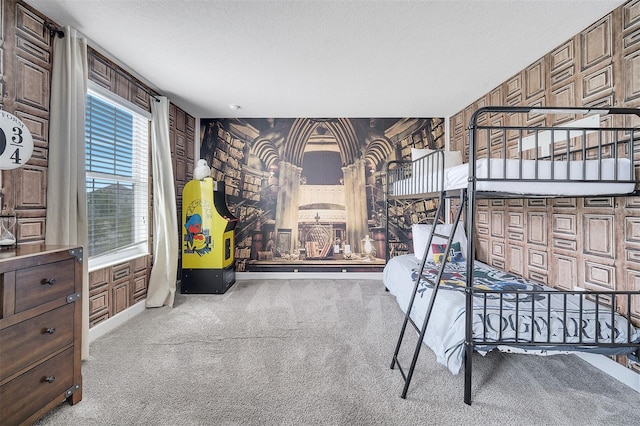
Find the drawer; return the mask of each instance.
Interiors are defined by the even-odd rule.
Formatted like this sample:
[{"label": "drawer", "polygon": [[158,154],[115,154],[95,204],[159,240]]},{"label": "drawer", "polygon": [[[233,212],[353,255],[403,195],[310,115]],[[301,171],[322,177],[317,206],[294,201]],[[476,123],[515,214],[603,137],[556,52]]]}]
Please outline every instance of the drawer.
[{"label": "drawer", "polygon": [[73,342],[74,310],[74,302],[27,320],[0,331],[0,382],[9,376]]},{"label": "drawer", "polygon": [[19,424],[41,408],[60,397],[59,403],[63,402],[65,393],[73,384],[73,348],[69,348],[46,362],[39,365],[0,387],[0,424],[7,425]]},{"label": "drawer", "polygon": [[68,296],[74,293],[75,289],[75,270],[74,259],[69,259],[63,261],[37,266],[16,271],[15,310],[16,313],[32,308],[59,298]]}]

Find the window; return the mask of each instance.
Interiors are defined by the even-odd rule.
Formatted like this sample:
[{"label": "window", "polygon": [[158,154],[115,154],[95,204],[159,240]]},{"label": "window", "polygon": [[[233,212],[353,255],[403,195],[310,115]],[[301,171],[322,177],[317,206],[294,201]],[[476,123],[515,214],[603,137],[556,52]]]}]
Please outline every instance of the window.
[{"label": "window", "polygon": [[144,111],[135,111],[136,107],[108,92],[99,94],[99,88],[91,86],[87,98],[85,127],[86,147],[86,180],[88,223],[88,251],[90,267],[122,261],[137,255],[148,253],[149,218],[148,175],[149,115]]}]

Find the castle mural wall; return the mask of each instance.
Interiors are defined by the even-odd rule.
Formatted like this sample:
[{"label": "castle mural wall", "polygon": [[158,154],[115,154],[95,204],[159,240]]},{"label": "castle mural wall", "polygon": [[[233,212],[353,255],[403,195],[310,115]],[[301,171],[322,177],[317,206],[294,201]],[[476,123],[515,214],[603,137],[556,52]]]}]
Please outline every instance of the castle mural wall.
[{"label": "castle mural wall", "polygon": [[[201,156],[211,167],[213,180],[224,181],[228,206],[239,220],[236,230],[236,271],[304,271],[317,269],[350,271],[383,269],[386,251],[385,222],[385,167],[390,160],[411,159],[411,148],[441,148],[444,144],[444,120],[440,118],[263,118],[259,119],[201,119]],[[409,243],[410,234],[394,225],[391,237]],[[416,213],[407,211],[396,212],[395,224],[404,216]]]}]

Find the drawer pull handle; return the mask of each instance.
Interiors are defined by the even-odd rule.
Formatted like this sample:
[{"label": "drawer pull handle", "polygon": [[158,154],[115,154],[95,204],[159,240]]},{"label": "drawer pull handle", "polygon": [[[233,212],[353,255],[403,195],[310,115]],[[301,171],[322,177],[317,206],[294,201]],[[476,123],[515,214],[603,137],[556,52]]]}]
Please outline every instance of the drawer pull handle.
[{"label": "drawer pull handle", "polygon": [[51,375],[53,376],[49,376],[45,378],[44,377],[44,381],[48,383],[52,383],[56,380],[55,376]]},{"label": "drawer pull handle", "polygon": [[43,280],[42,283],[43,285],[48,284],[48,285],[52,285],[56,284],[56,281],[58,281],[54,278],[48,278],[50,279]]},{"label": "drawer pull handle", "polygon": [[45,331],[46,333],[51,335],[55,333],[56,331],[56,329],[52,327],[45,329]]}]

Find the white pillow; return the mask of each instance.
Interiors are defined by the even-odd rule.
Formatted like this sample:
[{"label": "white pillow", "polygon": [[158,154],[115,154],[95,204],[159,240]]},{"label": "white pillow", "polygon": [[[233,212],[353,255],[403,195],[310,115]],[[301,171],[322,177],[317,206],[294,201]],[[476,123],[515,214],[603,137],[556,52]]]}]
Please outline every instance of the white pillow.
[{"label": "white pillow", "polygon": [[424,224],[412,224],[412,230],[413,248],[414,254],[418,260],[422,260],[424,253],[432,229],[432,225]]},{"label": "white pillow", "polygon": [[414,161],[427,155],[433,152],[434,152],[434,150],[426,148],[425,149],[411,148],[411,160]]},{"label": "white pillow", "polygon": [[462,164],[462,156],[460,151],[444,151],[444,163],[445,161],[444,167],[447,168]]},{"label": "white pillow", "polygon": [[[412,230],[414,254],[418,260],[422,260],[427,243],[432,229],[432,225],[426,224],[412,224]],[[465,259],[467,258],[467,240],[463,223],[459,222],[455,230],[454,237],[452,243],[459,242],[461,247],[461,251]],[[437,232],[441,234],[448,235],[453,227],[453,224],[438,224],[436,228]],[[436,236],[433,237],[432,244],[446,244],[446,239]],[[427,259],[429,261],[433,261],[433,253],[430,247]]]},{"label": "white pillow", "polygon": [[[444,151],[444,167],[447,168],[462,164],[462,155],[460,151]],[[436,151],[428,148],[423,149],[411,148],[411,160],[415,161],[432,153]]]}]

